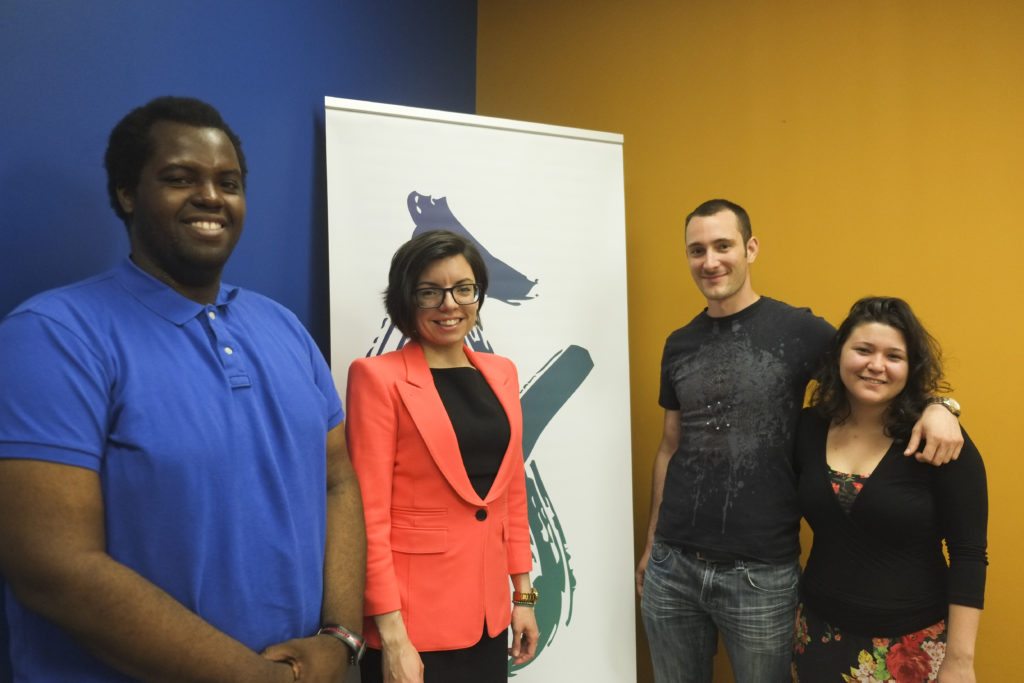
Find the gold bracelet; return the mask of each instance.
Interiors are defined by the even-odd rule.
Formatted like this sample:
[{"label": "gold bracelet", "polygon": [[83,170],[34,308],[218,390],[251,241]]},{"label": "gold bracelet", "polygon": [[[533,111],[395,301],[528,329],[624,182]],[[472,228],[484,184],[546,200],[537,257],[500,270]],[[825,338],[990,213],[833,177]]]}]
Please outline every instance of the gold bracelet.
[{"label": "gold bracelet", "polygon": [[539,599],[539,592],[535,587],[531,587],[528,592],[513,592],[512,597],[513,605],[533,607]]}]

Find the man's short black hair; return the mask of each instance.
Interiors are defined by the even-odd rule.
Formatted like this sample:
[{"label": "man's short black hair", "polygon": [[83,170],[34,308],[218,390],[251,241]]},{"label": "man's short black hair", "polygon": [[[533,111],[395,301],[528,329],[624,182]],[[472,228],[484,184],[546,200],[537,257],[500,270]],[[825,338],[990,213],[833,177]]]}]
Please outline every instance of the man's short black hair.
[{"label": "man's short black hair", "polygon": [[195,98],[164,96],[152,100],[143,106],[135,108],[119,121],[110,134],[104,160],[108,178],[107,186],[110,203],[114,211],[127,225],[131,218],[121,207],[117,194],[118,188],[136,188],[140,179],[141,170],[152,153],[151,127],[157,122],[168,121],[204,128],[214,128],[223,131],[233,144],[240,165],[243,187],[247,176],[247,168],[241,141],[213,106]]},{"label": "man's short black hair", "polygon": [[483,305],[489,281],[486,265],[477,248],[471,241],[453,232],[445,230],[432,230],[415,236],[400,247],[393,256],[389,273],[388,287],[385,293],[385,308],[391,320],[405,336],[415,340],[419,337],[416,323],[417,307],[415,301],[415,290],[423,272],[436,261],[459,255],[464,256],[469,264],[479,291],[479,306]]},{"label": "man's short black hair", "polygon": [[686,217],[684,224],[684,231],[693,217],[709,217],[724,211],[731,211],[737,218],[744,245],[752,238],[752,230],[749,215],[743,207],[731,201],[719,198],[706,201],[701,204]]}]

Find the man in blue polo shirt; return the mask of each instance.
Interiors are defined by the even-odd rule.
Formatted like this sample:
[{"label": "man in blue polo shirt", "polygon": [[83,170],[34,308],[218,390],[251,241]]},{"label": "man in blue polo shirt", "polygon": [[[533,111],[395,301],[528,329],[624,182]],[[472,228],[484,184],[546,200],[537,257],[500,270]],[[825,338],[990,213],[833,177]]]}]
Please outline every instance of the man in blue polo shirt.
[{"label": "man in blue polo shirt", "polygon": [[110,202],[127,226],[132,255],[108,273],[31,298],[0,322],[0,568],[8,583],[7,603],[14,679],[25,681],[340,681],[360,640],[346,629],[361,623],[365,545],[361,501],[345,448],[342,407],[321,353],[293,314],[265,297],[221,282],[221,272],[241,234],[245,213],[245,161],[238,138],[210,105],[187,98],[160,98],[131,112],[112,131],[106,156]]}]

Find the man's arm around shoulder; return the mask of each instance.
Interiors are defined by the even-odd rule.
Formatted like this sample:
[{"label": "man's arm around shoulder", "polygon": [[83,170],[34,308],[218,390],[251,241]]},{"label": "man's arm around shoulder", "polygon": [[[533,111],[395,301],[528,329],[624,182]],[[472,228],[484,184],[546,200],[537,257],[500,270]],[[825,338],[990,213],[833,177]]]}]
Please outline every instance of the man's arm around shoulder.
[{"label": "man's arm around shoulder", "polygon": [[[932,404],[927,406],[912,431],[904,455],[908,456],[913,455],[918,461],[940,466],[958,458],[964,444],[964,440],[958,417],[953,415],[950,410],[940,404]],[[924,440],[924,448],[918,452],[922,439]]]}]

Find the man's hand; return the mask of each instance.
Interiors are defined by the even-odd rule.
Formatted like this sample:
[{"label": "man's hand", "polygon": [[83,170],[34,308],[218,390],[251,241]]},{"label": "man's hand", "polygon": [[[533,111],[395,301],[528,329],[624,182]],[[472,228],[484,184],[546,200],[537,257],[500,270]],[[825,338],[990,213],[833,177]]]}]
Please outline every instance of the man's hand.
[{"label": "man's hand", "polygon": [[651,552],[651,545],[649,544],[645,549],[638,563],[635,573],[635,586],[638,597],[642,598],[643,594],[643,588],[646,570],[649,560]]},{"label": "man's hand", "polygon": [[638,596],[642,598],[646,571],[654,541],[667,472],[669,463],[679,446],[681,433],[680,414],[679,410],[665,410],[662,436],[652,469],[652,477],[650,511],[646,547],[638,563],[635,574],[635,585]]},{"label": "man's hand", "polygon": [[[958,419],[943,405],[933,404],[926,407],[920,419],[913,427],[904,455],[914,455],[918,461],[938,466],[957,459],[964,442]],[[923,438],[925,445],[922,451],[917,452]]]},{"label": "man's hand", "polygon": [[261,654],[268,659],[290,665],[293,676],[292,680],[304,683],[338,683],[343,680],[347,672],[351,651],[344,643],[330,636],[312,636],[288,641],[268,647]]}]

